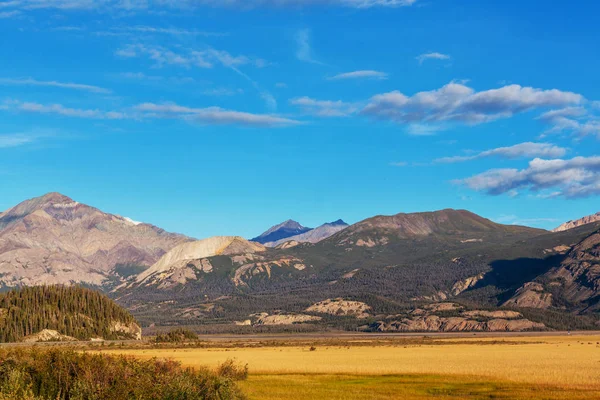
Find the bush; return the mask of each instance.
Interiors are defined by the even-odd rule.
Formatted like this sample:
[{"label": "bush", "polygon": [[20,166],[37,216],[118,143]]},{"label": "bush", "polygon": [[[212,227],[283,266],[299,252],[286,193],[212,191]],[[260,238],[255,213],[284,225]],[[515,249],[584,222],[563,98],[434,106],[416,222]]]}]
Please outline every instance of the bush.
[{"label": "bush", "polygon": [[220,376],[226,377],[237,381],[246,380],[248,376],[248,365],[241,366],[236,364],[234,360],[229,359],[222,364],[217,368],[217,374]]},{"label": "bush", "polygon": [[232,365],[214,373],[206,369],[195,370],[190,368],[182,368],[178,362],[154,359],[145,361],[123,356],[112,356],[77,352],[58,348],[44,349],[31,349],[0,349],[0,400],[168,400],[235,400],[244,398],[236,385],[232,376],[225,375],[241,369]]}]

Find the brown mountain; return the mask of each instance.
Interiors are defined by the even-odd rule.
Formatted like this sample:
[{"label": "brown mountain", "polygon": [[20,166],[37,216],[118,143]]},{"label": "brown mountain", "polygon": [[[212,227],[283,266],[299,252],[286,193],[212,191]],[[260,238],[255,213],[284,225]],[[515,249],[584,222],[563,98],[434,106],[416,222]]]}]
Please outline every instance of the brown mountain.
[{"label": "brown mountain", "polygon": [[340,245],[353,244],[357,246],[373,247],[377,245],[384,245],[396,239],[419,239],[434,238],[463,243],[481,243],[494,238],[522,237],[529,237],[545,233],[544,230],[522,226],[502,225],[465,210],[446,209],[441,211],[413,213],[402,213],[391,216],[378,216],[364,220],[345,229],[327,240],[334,240]]},{"label": "brown mountain", "polygon": [[40,197],[28,200],[0,214],[0,288],[27,285],[47,284],[80,283],[102,286],[119,280],[117,272],[119,266],[148,267],[157,261],[161,256],[174,247],[191,239],[181,235],[169,233],[152,225],[135,222],[127,218],[103,212],[95,208],[77,202],[68,197],[58,193],[50,193]]},{"label": "brown mountain", "polygon": [[569,221],[561,225],[553,230],[553,232],[558,232],[572,229],[582,225],[588,224],[596,222],[600,222],[600,211],[598,213],[581,218],[576,220]]}]

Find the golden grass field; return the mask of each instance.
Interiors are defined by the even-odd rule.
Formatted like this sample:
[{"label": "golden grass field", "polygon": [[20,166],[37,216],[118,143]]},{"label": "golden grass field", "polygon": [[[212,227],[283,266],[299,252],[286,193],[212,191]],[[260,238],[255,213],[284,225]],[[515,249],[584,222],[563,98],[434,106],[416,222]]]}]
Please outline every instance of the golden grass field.
[{"label": "golden grass field", "polygon": [[311,352],[308,346],[296,346],[292,344],[284,346],[161,349],[102,350],[107,352],[133,355],[144,358],[158,357],[178,360],[185,366],[204,366],[213,367],[228,359],[234,359],[249,366],[250,378],[240,384],[251,399],[528,399],[600,399],[600,336],[570,336],[460,339],[439,339],[422,344],[406,343],[401,340],[378,343],[349,341],[342,345],[338,342],[331,346],[324,342],[313,345],[317,348]]}]

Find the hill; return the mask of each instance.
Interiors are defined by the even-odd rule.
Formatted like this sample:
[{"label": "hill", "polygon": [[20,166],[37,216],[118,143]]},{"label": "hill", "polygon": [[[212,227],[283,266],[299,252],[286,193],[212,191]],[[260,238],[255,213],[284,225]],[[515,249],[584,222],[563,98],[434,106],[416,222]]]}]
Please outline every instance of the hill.
[{"label": "hill", "polygon": [[284,222],[274,226],[269,229],[260,235],[250,240],[256,242],[263,244],[278,241],[284,239],[307,232],[313,229],[309,228],[303,226],[297,222],[292,220],[288,220]]},{"label": "hill", "polygon": [[80,287],[52,286],[39,286],[12,290],[0,295],[0,342],[17,342],[31,337],[35,342],[38,335],[49,340],[71,338],[82,340],[88,340],[93,338],[112,339],[141,339],[141,330],[130,313],[99,292]]},{"label": "hill", "polygon": [[151,267],[137,276],[136,281],[138,283],[150,280],[157,283],[168,284],[168,282],[177,283],[186,283],[188,280],[197,279],[197,273],[208,273],[212,271],[212,264],[204,259],[216,256],[231,256],[239,254],[250,254],[266,251],[265,247],[257,243],[248,241],[240,237],[230,236],[214,237],[198,241],[190,242],[182,244],[173,249],[166,254],[156,263]]},{"label": "hill", "polygon": [[33,286],[43,284],[62,284],[79,283],[103,287],[110,287],[124,280],[133,273],[137,273],[155,263],[161,256],[174,247],[191,239],[181,235],[169,233],[150,224],[139,223],[123,217],[107,213],[78,202],[58,193],[50,193],[41,197],[28,200],[0,214],[0,287]]}]

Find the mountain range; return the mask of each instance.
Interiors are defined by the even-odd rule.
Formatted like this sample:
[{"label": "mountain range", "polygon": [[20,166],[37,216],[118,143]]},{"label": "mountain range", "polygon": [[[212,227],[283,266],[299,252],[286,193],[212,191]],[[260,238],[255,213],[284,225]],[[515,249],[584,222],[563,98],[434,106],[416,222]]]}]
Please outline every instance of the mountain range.
[{"label": "mountain range", "polygon": [[186,324],[226,330],[263,329],[267,326],[293,325],[298,329],[356,329],[380,331],[507,330],[596,328],[600,322],[600,222],[593,221],[555,232],[529,227],[499,224],[465,210],[448,209],[432,212],[376,216],[349,226],[340,220],[311,230],[291,220],[275,226],[250,241],[237,236],[215,237],[197,241],[182,235],[174,234],[78,203],[63,195],[52,193],[39,198],[28,200],[0,214],[0,287],[24,286],[51,283],[84,283],[101,289],[131,311],[142,324]]}]

